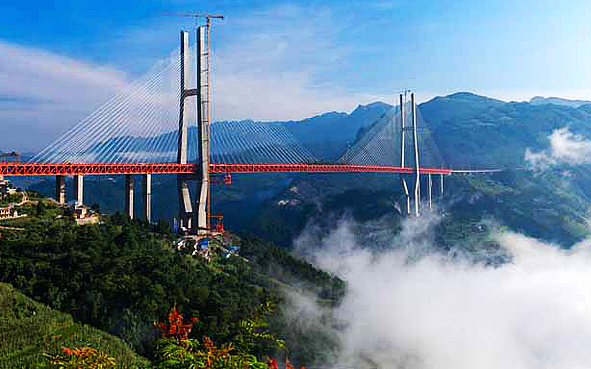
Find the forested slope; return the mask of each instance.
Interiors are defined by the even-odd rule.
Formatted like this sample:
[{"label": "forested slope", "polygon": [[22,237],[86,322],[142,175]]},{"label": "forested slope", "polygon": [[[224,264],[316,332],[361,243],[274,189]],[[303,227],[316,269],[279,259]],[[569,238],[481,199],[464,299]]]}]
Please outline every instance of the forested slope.
[{"label": "forested slope", "polygon": [[46,361],[45,354],[53,355],[59,353],[62,347],[80,347],[86,345],[90,345],[104,352],[115,359],[117,363],[130,367],[138,367],[147,365],[148,361],[138,355],[122,340],[116,337],[89,326],[75,323],[70,315],[52,309],[25,296],[8,284],[0,283],[0,368],[7,369],[33,367],[37,364]]},{"label": "forested slope", "polygon": [[[337,296],[343,293],[329,294],[322,291],[344,289],[343,282],[290,255],[287,251],[258,239],[248,238],[240,242],[247,259],[239,256],[226,258],[217,255],[212,262],[190,256],[190,252],[176,250],[173,246],[173,236],[165,225],[149,226],[120,215],[103,217],[100,225],[76,226],[62,209],[49,205],[24,207],[22,211],[29,213],[28,220],[19,220],[22,230],[0,229],[0,282],[10,283],[26,295],[55,309],[71,314],[76,321],[91,325],[122,338],[138,352],[149,357],[153,352],[152,344],[157,333],[154,328],[154,322],[164,320],[174,304],[184,316],[200,320],[191,333],[196,337],[208,336],[216,342],[229,342],[236,335],[240,322],[252,317],[258,307],[267,302],[280,305],[275,314],[280,315],[283,298],[281,284],[303,283],[320,296]],[[287,349],[294,349],[294,360],[306,360],[297,355],[297,348],[286,342]],[[260,355],[270,354],[265,347],[260,347]],[[282,337],[284,332],[277,331],[277,336]],[[281,267],[282,274],[275,273]],[[297,345],[306,340],[298,340]]]}]

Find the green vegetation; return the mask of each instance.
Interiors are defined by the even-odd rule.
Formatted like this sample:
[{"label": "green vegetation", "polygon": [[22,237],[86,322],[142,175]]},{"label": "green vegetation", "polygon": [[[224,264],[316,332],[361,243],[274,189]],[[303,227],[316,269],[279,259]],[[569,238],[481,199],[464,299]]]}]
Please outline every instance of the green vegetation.
[{"label": "green vegetation", "polygon": [[[266,303],[258,308],[253,318],[240,321],[239,330],[233,341],[223,343],[218,346],[208,337],[204,336],[201,341],[189,338],[189,334],[197,320],[193,319],[190,323],[184,323],[182,315],[177,313],[176,308],[171,309],[167,323],[162,323],[159,327],[163,335],[157,342],[157,353],[156,364],[159,369],[203,368],[212,369],[268,369],[267,364],[258,360],[255,354],[258,347],[268,345],[278,348],[284,348],[284,342],[278,339],[269,331],[265,318],[273,312],[274,308],[272,304]],[[265,362],[270,363],[270,357]]]},{"label": "green vegetation", "polygon": [[[77,226],[66,214],[66,210],[42,200],[35,205],[25,205],[22,210],[30,214],[20,225],[24,230],[1,229],[0,242],[0,282],[10,283],[28,296],[53,308],[71,314],[75,321],[92,326],[122,338],[137,352],[149,358],[155,358],[153,342],[157,335],[154,329],[154,322],[163,320],[174,303],[183,315],[200,320],[191,333],[196,337],[208,337],[215,343],[231,342],[235,339],[241,323],[253,317],[261,304],[269,303],[281,304],[283,300],[280,285],[301,280],[321,297],[332,303],[344,292],[343,282],[290,255],[286,250],[253,238],[246,238],[239,243],[248,261],[241,257],[216,258],[210,263],[177,250],[171,245],[174,237],[163,221],[152,227],[118,214],[103,218],[100,225]],[[287,350],[294,350],[293,361],[313,360],[315,355],[306,350],[306,358],[296,352],[296,344],[312,344],[314,340],[292,335],[293,339],[286,343]],[[254,351],[257,357],[273,355],[276,348],[272,346],[257,346]],[[274,323],[273,328],[278,337],[284,336],[289,327]],[[282,310],[278,309],[269,322],[280,320]],[[276,275],[273,265],[282,268],[284,273]]]},{"label": "green vegetation", "polygon": [[142,225],[120,216],[116,216],[100,225],[77,227],[68,222],[44,222],[29,224],[25,232],[14,232],[1,242],[0,257],[0,279],[10,282],[29,296],[54,308],[71,313],[76,319],[120,336],[141,352],[145,352],[152,339],[152,322],[165,316],[172,302],[177,302],[181,311],[202,321],[201,333],[223,341],[235,330],[236,321],[252,312],[255,306],[272,297],[269,292],[255,287],[264,283],[261,277],[249,271],[242,260],[233,258],[223,261],[226,267],[219,271],[208,264],[178,255],[161,235],[146,231]]},{"label": "green vegetation", "polygon": [[12,204],[19,203],[21,202],[23,198],[23,194],[21,193],[13,193],[15,194],[10,194],[3,196],[0,200],[0,207],[4,207],[9,205]]},{"label": "green vegetation", "polygon": [[[589,232],[587,221],[588,210],[591,206],[591,191],[585,183],[591,182],[591,170],[584,166],[567,168],[557,168],[541,173],[525,171],[509,171],[488,175],[454,177],[449,183],[450,196],[455,197],[456,201],[450,206],[449,212],[454,215],[444,222],[445,224],[458,223],[477,223],[484,219],[493,219],[508,228],[530,236],[554,242],[568,247],[588,236]],[[444,235],[448,243],[462,238],[445,231]],[[464,232],[471,233],[467,227]],[[567,169],[570,174],[564,174]],[[568,175],[569,179],[564,178]]]},{"label": "green vegetation", "polygon": [[513,102],[509,103],[465,92],[462,92],[443,97],[438,97],[420,105],[420,111],[433,135],[436,144],[448,165],[455,168],[481,167],[502,168],[506,167],[513,168],[524,165],[525,149],[529,148],[535,151],[549,148],[548,136],[554,130],[568,126],[571,132],[591,137],[591,114],[584,106],[577,108],[551,104],[539,105]]},{"label": "green vegetation", "polygon": [[345,284],[342,280],[323,271],[317,269],[309,263],[293,256],[284,248],[278,246],[271,242],[263,240],[259,238],[250,236],[243,236],[241,250],[240,254],[253,262],[257,271],[271,276],[275,280],[290,285],[306,286],[307,289],[315,291],[319,297],[326,299],[333,303],[338,303],[344,295],[345,291]]},{"label": "green vegetation", "polygon": [[129,367],[146,365],[147,361],[138,355],[124,342],[120,339],[90,326],[75,323],[70,315],[56,311],[23,295],[8,284],[0,283],[0,368],[7,369],[31,367],[46,360],[44,353],[54,355],[59,353],[62,346],[77,346],[90,345],[107,353],[120,364]]},{"label": "green vegetation", "polygon": [[[33,230],[37,230],[41,228],[56,224],[67,225],[71,223],[65,215],[64,208],[57,205],[54,201],[47,199],[39,199],[32,202],[31,201],[20,206],[15,207],[19,214],[26,214],[28,217],[21,218],[0,220],[0,225],[11,227],[32,227]],[[8,235],[10,238],[10,233]]]},{"label": "green vegetation", "polygon": [[[240,236],[240,257],[215,257],[211,264],[170,247],[174,238],[165,222],[152,226],[117,215],[102,218],[100,225],[76,227],[66,212],[52,201],[42,200],[19,207],[19,213],[29,214],[27,218],[1,221],[0,225],[22,228],[26,230],[0,229],[0,281],[8,282],[36,300],[72,315],[75,321],[98,328],[122,338],[139,353],[164,366],[183,367],[185,358],[191,357],[194,364],[203,362],[205,356],[216,352],[223,365],[229,366],[231,356],[257,365],[264,356],[276,356],[278,346],[260,342],[238,355],[240,342],[244,342],[244,322],[252,322],[259,307],[271,302],[279,307],[262,321],[270,333],[285,340],[285,348],[294,362],[305,365],[315,363],[339,343],[320,331],[311,333],[285,324],[285,291],[296,293],[302,289],[313,293],[324,307],[337,304],[345,293],[344,282],[291,255],[289,251],[270,242],[246,235]],[[446,177],[446,195],[440,202],[444,215],[435,230],[437,243],[444,248],[464,249],[472,254],[493,254],[499,249],[488,227],[489,222],[567,247],[588,236],[588,211],[591,207],[591,167],[582,165],[556,167],[541,173],[517,170],[484,175]],[[256,233],[287,246],[310,223],[322,231],[334,227],[334,220],[349,216],[362,222],[386,216],[394,233],[400,229],[402,216],[393,209],[401,202],[401,191],[397,176],[379,174],[305,175],[235,176],[232,186],[222,188],[212,199],[214,208],[225,215],[225,225],[244,233]],[[465,93],[435,99],[420,106],[432,138],[448,163],[455,167],[519,167],[523,165],[525,148],[541,150],[548,148],[547,136],[554,130],[568,125],[571,131],[591,136],[591,109],[588,105],[576,109],[568,107],[509,103]],[[154,321],[163,321],[174,304],[181,315],[199,320],[186,339],[155,345]],[[106,212],[113,212],[122,204],[121,178],[88,178],[86,195]],[[316,139],[303,130],[299,133],[310,138],[305,143],[324,157],[336,157],[352,138],[341,137],[339,145],[333,146],[326,137]],[[170,219],[174,216],[174,197],[155,196],[155,214]],[[175,179],[170,176],[159,176],[155,188],[169,188]],[[316,118],[316,123],[334,129],[330,121],[347,117],[327,116]],[[45,193],[53,192],[53,184],[46,182],[41,187]],[[129,363],[105,349],[119,363]],[[505,255],[498,253],[499,258],[490,261],[503,262]],[[370,127],[358,122],[349,127]],[[98,338],[87,338],[93,347]],[[82,340],[68,343],[74,345],[82,344]]]}]

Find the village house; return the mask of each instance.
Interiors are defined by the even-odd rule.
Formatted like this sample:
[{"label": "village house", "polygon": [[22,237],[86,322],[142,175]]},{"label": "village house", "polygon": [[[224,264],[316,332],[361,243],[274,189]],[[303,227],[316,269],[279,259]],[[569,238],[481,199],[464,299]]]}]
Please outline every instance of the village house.
[{"label": "village house", "polygon": [[12,218],[13,217],[18,217],[18,211],[15,209],[11,207],[3,207],[1,208],[0,209],[0,219]]},{"label": "village house", "polygon": [[3,197],[9,195],[16,194],[17,192],[17,188],[13,187],[7,180],[0,180],[0,195]]}]

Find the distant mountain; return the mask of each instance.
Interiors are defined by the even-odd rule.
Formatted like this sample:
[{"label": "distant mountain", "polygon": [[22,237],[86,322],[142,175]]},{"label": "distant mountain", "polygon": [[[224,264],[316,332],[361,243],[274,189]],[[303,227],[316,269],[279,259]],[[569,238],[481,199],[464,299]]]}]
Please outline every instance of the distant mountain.
[{"label": "distant mountain", "polygon": [[[435,98],[419,106],[423,127],[429,131],[431,138],[449,166],[453,168],[509,168],[501,173],[447,177],[444,198],[437,201],[447,215],[436,231],[439,245],[468,247],[467,237],[476,237],[482,247],[495,247],[485,235],[486,221],[493,219],[512,230],[568,247],[590,235],[587,222],[588,210],[591,206],[591,165],[554,166],[541,173],[516,169],[526,167],[525,151],[528,147],[537,152],[549,148],[549,136],[554,130],[566,127],[572,132],[591,139],[591,103],[577,108],[553,104],[537,105],[528,103],[506,102],[465,92],[447,96]],[[350,216],[361,223],[369,220],[384,219],[395,230],[403,217],[397,209],[403,200],[401,186],[396,176],[363,174],[359,175],[309,176],[296,182],[269,202],[263,214],[260,231],[286,244],[308,224],[324,230],[334,226],[335,219]],[[394,111],[392,109],[386,116],[375,121],[375,125],[383,124]],[[371,129],[361,129],[358,135],[371,134]],[[424,192],[428,185],[423,177],[421,187]],[[421,164],[426,160],[423,142]],[[286,200],[296,205],[285,206]]]},{"label": "distant mountain", "polygon": [[[383,102],[375,102],[367,105],[360,105],[350,114],[334,111],[298,121],[284,121],[266,122],[259,125],[261,127],[266,127],[274,125],[282,125],[317,159],[324,161],[334,160],[340,157],[346,149],[348,144],[354,141],[359,130],[370,125],[393,107]],[[158,157],[151,156],[147,159],[160,163],[176,161],[176,131],[162,133],[153,137],[113,137],[103,142],[98,142],[92,147],[88,149],[89,154],[107,147],[119,147],[122,140],[128,140],[125,151],[132,154],[139,147],[148,152],[158,153]],[[251,120],[243,120],[234,122],[217,122],[212,127],[212,140],[219,136],[230,140],[237,138],[233,135],[244,131],[244,125],[259,123]],[[189,162],[194,161],[196,152],[198,134],[196,126],[190,126],[188,132]],[[253,154],[246,151],[242,154],[247,157]],[[141,156],[135,154],[134,159],[143,160]],[[105,157],[107,161],[112,162],[113,157]],[[224,142],[218,141],[218,149]],[[214,149],[212,156],[216,155]],[[212,158],[214,163],[216,158]]]},{"label": "distant mountain", "polygon": [[[556,129],[568,127],[571,132],[591,138],[591,103],[577,108],[553,104],[538,105],[525,102],[506,102],[466,92],[459,92],[420,104],[419,111],[423,119],[422,128],[428,130],[431,139],[447,166],[454,168],[517,168],[525,166],[525,149],[539,151],[549,148],[548,136]],[[385,214],[392,210],[400,192],[397,177],[389,175],[350,174],[344,175],[266,174],[262,175],[234,175],[232,186],[218,186],[213,190],[212,205],[215,214],[224,214],[224,222],[230,229],[256,233],[287,245],[310,220],[344,212],[348,209],[366,219]],[[557,185],[562,183],[561,170],[548,174],[542,182],[539,177],[517,171],[515,183],[502,176],[481,180],[480,175],[468,181],[451,179],[449,190],[470,200],[460,203],[473,217],[477,196],[487,200],[481,207],[515,229],[523,229],[525,233],[549,239],[554,237],[566,245],[581,239],[581,228],[586,215],[581,209],[591,204],[591,168],[568,168],[574,175],[573,194]],[[280,122],[319,159],[330,160],[340,157],[347,146],[368,132],[368,127],[386,120],[395,112],[389,104],[376,103],[357,107],[351,114],[331,112],[300,121]],[[108,213],[123,209],[123,180],[120,176],[92,178],[88,177],[85,190],[85,203],[100,202],[101,209]],[[176,192],[169,189],[176,187],[174,176],[156,176],[153,180],[153,216],[171,221],[176,215]],[[48,178],[39,184],[23,183],[39,189],[50,197],[54,191],[54,178]],[[547,224],[564,228],[563,234],[544,228]],[[560,214],[569,214],[565,224],[561,225]],[[519,195],[519,205],[510,198]],[[137,190],[138,215],[141,201]],[[532,219],[542,214],[545,219]],[[423,150],[422,160],[428,160]]]},{"label": "distant mountain", "polygon": [[437,127],[446,122],[462,119],[466,116],[502,106],[507,103],[502,101],[466,92],[461,92],[441,97],[436,97],[429,101],[420,105],[420,111],[431,127]]},{"label": "distant mountain", "polygon": [[546,98],[541,96],[537,96],[530,99],[530,104],[535,105],[541,105],[550,104],[567,106],[577,108],[583,105],[587,104],[591,104],[591,101],[581,100],[575,100],[565,99],[557,97],[550,97]]},{"label": "distant mountain", "polygon": [[513,167],[523,165],[526,147],[536,150],[546,149],[549,144],[548,137],[554,130],[568,126],[571,132],[582,134],[587,137],[591,137],[591,106],[585,105],[578,108],[552,104],[536,105],[525,102],[505,102],[465,92],[442,97],[438,97],[420,105],[420,112],[431,131],[434,139],[446,163],[453,167]]},{"label": "distant mountain", "polygon": [[317,159],[332,160],[339,158],[344,152],[349,144],[355,140],[357,132],[362,128],[367,127],[393,107],[391,105],[381,102],[376,102],[366,105],[360,105],[350,114],[335,112],[327,113],[300,121],[283,122],[284,125]]}]

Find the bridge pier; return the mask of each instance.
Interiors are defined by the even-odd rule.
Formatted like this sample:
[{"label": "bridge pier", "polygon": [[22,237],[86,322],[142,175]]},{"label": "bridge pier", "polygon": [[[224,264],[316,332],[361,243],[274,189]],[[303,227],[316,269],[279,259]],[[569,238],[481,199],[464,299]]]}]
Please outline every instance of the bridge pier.
[{"label": "bridge pier", "polygon": [[428,196],[429,210],[432,210],[432,177],[430,173],[428,175]]},{"label": "bridge pier", "polygon": [[60,204],[65,204],[66,202],[65,176],[61,175],[57,175],[56,178],[56,193],[55,200]]},{"label": "bridge pier", "polygon": [[76,200],[76,206],[82,206],[83,204],[83,182],[84,176],[82,175],[75,175],[74,178],[74,196]]},{"label": "bridge pier", "polygon": [[143,206],[143,218],[149,225],[151,222],[151,174],[144,174],[142,183],[143,187],[143,201],[144,199]]},{"label": "bridge pier", "polygon": [[440,191],[440,195],[443,196],[444,192],[444,175],[442,174],[440,174],[440,185],[439,187]]},{"label": "bridge pier", "polygon": [[190,231],[192,225],[192,221],[193,213],[192,206],[188,184],[186,179],[177,179],[177,186],[179,206],[179,228],[183,227]]},{"label": "bridge pier", "polygon": [[125,214],[129,216],[132,220],[134,215],[134,203],[133,205],[134,197],[134,176],[131,174],[126,174],[125,177]]},{"label": "bridge pier", "polygon": [[[411,214],[411,198],[409,190],[406,179],[404,177],[402,180],[403,189],[406,205],[404,212],[406,212],[406,216]],[[405,176],[401,173],[401,177]]]}]

